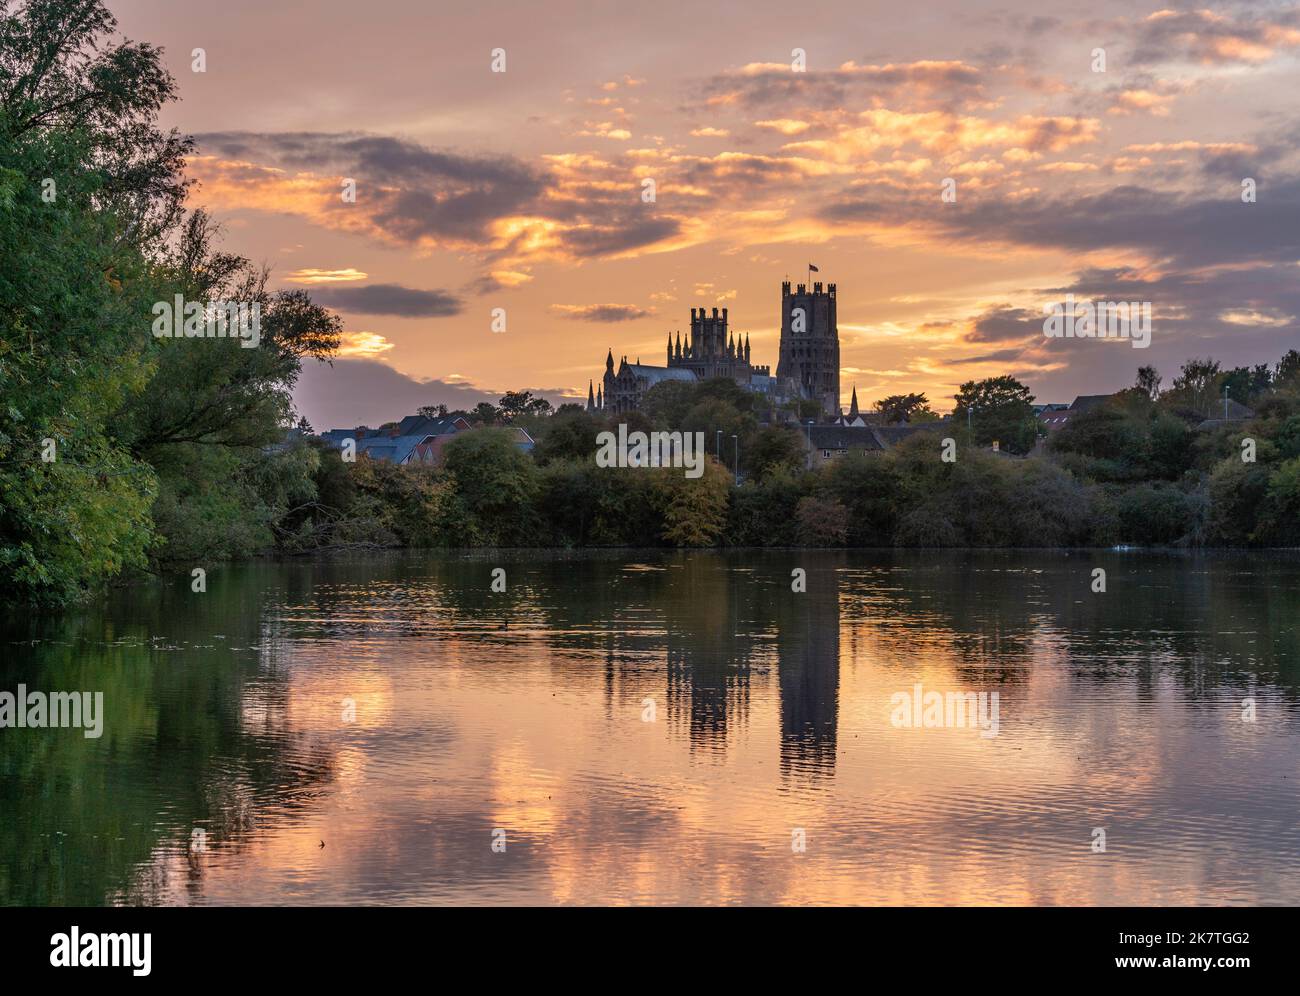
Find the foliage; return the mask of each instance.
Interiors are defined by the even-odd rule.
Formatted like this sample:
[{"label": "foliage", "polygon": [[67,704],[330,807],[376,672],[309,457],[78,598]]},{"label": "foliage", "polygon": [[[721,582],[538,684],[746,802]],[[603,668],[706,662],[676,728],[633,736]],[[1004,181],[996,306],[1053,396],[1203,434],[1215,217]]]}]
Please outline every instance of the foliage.
[{"label": "foliage", "polygon": [[152,537],[148,511],[158,485],[152,468],[134,457],[116,435],[113,414],[125,398],[142,389],[151,371],[146,345],[147,316],[158,289],[150,270],[146,238],[173,212],[185,185],[178,172],[181,145],[152,128],[160,105],[172,94],[172,82],[150,46],[108,43],[100,37],[114,27],[111,15],[98,3],[31,2],[14,12],[0,3],[0,267],[0,505],[0,590],[15,598],[66,601],[129,566],[142,565]]},{"label": "foliage", "polygon": [[841,546],[846,541],[849,530],[849,511],[843,504],[834,499],[806,496],[800,500],[796,508],[797,534],[800,544],[815,547]]},{"label": "foliage", "polygon": [[934,418],[935,414],[930,408],[928,399],[924,393],[911,393],[907,394],[888,396],[876,402],[875,410],[884,416],[888,424],[908,423],[915,421],[926,421]]},{"label": "foliage", "polygon": [[1002,448],[1015,453],[1025,453],[1035,444],[1038,429],[1032,405],[1033,397],[1028,388],[1012,377],[1003,376],[964,383],[956,395],[953,419],[959,423],[966,423],[969,415],[971,428],[976,442],[986,446],[996,440]]}]

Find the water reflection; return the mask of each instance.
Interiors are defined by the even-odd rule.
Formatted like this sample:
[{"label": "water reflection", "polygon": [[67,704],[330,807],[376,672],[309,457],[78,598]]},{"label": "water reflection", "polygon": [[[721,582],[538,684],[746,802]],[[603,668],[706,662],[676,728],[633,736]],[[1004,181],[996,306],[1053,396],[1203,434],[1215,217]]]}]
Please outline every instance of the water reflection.
[{"label": "water reflection", "polygon": [[[1300,560],[1292,556],[1002,553],[885,553],[496,555],[488,557],[381,556],[235,567],[210,574],[208,593],[194,596],[183,581],[135,587],[63,618],[14,618],[5,631],[0,686],[105,691],[105,736],[87,741],[76,731],[0,731],[0,901],[8,903],[510,902],[1293,903],[1300,899],[1300,802],[1297,779]],[[899,729],[890,724],[890,696],[919,682],[931,688],[999,693],[1001,734],[988,740],[967,729]],[[1091,830],[1107,827],[1108,853],[1093,854]],[[1108,593],[1090,591],[1095,566],[1108,570]],[[507,569],[508,591],[489,591],[495,566]],[[491,831],[506,831],[507,852],[492,852]],[[791,591],[794,568],[806,570],[806,592]],[[791,851],[793,830],[806,832],[807,852]],[[1258,720],[1242,722],[1242,700],[1250,697]]]}]

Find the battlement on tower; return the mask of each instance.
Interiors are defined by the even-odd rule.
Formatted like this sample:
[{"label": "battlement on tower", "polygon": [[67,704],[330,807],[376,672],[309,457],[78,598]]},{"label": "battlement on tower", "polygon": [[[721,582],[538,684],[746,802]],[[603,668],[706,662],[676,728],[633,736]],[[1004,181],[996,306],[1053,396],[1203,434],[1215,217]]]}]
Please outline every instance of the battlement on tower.
[{"label": "battlement on tower", "polygon": [[[787,280],[782,282],[782,298],[794,296],[810,296],[808,285],[803,283],[796,284],[792,296],[791,282]],[[819,281],[812,284],[811,296],[826,296],[832,298],[836,297],[836,283],[826,284],[823,291],[823,283]]]}]

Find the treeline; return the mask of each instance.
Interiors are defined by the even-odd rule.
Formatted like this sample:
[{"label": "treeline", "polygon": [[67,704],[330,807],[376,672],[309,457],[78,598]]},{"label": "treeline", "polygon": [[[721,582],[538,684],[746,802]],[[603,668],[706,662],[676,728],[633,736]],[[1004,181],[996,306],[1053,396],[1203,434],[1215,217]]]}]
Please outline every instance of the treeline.
[{"label": "treeline", "polygon": [[[1007,376],[963,386],[964,393],[985,399],[967,423],[959,418],[914,434],[888,451],[846,455],[809,471],[806,437],[793,426],[763,424],[765,401],[725,379],[695,384],[668,381],[649,391],[643,411],[610,416],[565,404],[552,414],[528,413],[526,393],[514,394],[498,420],[525,426],[539,443],[531,454],[521,451],[508,432],[486,429],[463,434],[446,444],[440,467],[400,467],[363,460],[346,465],[336,451],[315,442],[320,504],[300,510],[282,534],[291,550],[361,542],[422,547],[509,546],[785,546],[1030,547],[1141,545],[1300,545],[1300,353],[1291,350],[1274,368],[1264,369],[1243,399],[1256,413],[1252,419],[1205,422],[1232,377],[1211,361],[1192,360],[1162,395],[1154,371],[1142,370],[1136,386],[1073,418],[1026,458],[992,452],[987,443],[1017,426],[1036,433],[1020,408],[1029,392]],[[701,432],[711,452],[702,478],[688,481],[681,469],[600,468],[596,464],[597,435],[623,422],[632,430]],[[955,441],[955,461],[941,458],[945,437]],[[732,486],[738,454],[743,484]]]}]

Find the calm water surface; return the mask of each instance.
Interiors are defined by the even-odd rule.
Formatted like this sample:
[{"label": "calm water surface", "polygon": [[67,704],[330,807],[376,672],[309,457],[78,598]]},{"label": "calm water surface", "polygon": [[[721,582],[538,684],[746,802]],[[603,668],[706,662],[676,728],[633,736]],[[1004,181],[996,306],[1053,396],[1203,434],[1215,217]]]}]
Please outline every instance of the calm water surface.
[{"label": "calm water surface", "polygon": [[[1300,557],[1277,554],[1187,556],[1144,553],[885,553],[381,555],[212,569],[206,594],[190,593],[188,577],[122,590],[99,604],[58,617],[11,616],[0,636],[0,690],[102,690],[106,698],[104,736],[90,741],[77,730],[0,730],[0,902],[14,904],[515,903],[1300,904]],[[900,728],[891,723],[891,695],[924,690],[999,693],[998,736],[967,728]],[[505,568],[508,592],[490,592],[492,568]],[[1092,568],[1106,568],[1108,592],[1092,593]],[[793,568],[807,569],[807,593],[791,592]],[[1093,828],[1105,828],[1106,853],[1093,852]]]}]

